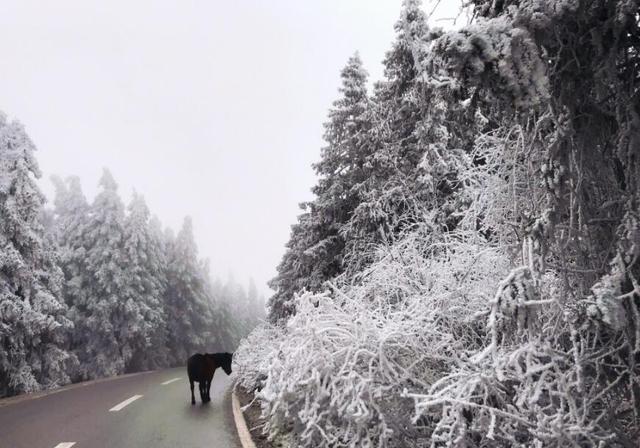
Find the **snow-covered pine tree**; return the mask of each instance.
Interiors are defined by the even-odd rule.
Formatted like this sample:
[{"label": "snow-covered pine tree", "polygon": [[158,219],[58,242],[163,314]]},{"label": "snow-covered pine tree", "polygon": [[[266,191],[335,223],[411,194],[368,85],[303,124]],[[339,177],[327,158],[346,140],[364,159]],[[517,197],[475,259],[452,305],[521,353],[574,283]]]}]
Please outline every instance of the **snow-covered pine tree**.
[{"label": "snow-covered pine tree", "polygon": [[361,200],[359,187],[371,174],[367,163],[367,134],[370,128],[368,111],[369,103],[367,95],[367,74],[357,53],[350,58],[341,73],[340,98],[334,102],[329,114],[329,120],[325,125],[324,139],[328,144],[321,150],[321,160],[313,166],[319,177],[318,183],[312,190],[316,197],[313,201],[301,205],[304,211],[299,217],[297,224],[293,227],[286,253],[278,268],[278,274],[269,285],[277,291],[270,300],[270,320],[276,321],[289,315],[293,311],[287,306],[294,293],[302,289],[319,290],[324,282],[342,272],[345,243],[341,230]]},{"label": "snow-covered pine tree", "polygon": [[[416,410],[424,403],[443,403],[436,436],[444,443],[472,443],[476,445],[511,445],[516,433],[518,443],[529,446],[632,446],[640,433],[640,317],[638,201],[640,193],[638,77],[640,29],[638,0],[579,0],[503,1],[473,0],[475,22],[465,28],[445,34],[431,46],[427,75],[444,81],[440,87],[456,91],[466,89],[474,91],[473,99],[481,99],[479,111],[490,123],[476,140],[476,150],[483,154],[485,175],[493,180],[477,195],[477,218],[507,251],[507,242],[515,246],[512,261],[517,267],[499,284],[487,325],[493,336],[490,344],[471,364],[455,369],[449,378],[416,402]],[[542,298],[544,311],[521,301],[523,296]],[[475,371],[482,381],[477,383],[463,372]],[[543,316],[537,325],[535,313]],[[436,407],[428,406],[430,417]],[[549,422],[563,422],[559,428]]]},{"label": "snow-covered pine tree", "polygon": [[208,350],[223,351],[232,351],[237,345],[240,338],[239,327],[240,319],[232,311],[229,303],[223,293],[223,287],[219,281],[212,282],[210,272],[209,261],[207,260],[202,263],[202,274],[204,285],[205,294],[210,310],[212,320],[209,326],[212,336],[211,340],[213,345],[209,346]]},{"label": "snow-covered pine tree", "polygon": [[152,358],[153,362],[159,366],[168,366],[171,362],[171,358],[167,344],[168,340],[168,330],[166,305],[165,301],[168,284],[167,274],[168,268],[168,261],[167,238],[163,231],[163,227],[161,222],[157,216],[153,215],[150,220],[149,225],[151,246],[154,250],[153,255],[156,259],[154,263],[157,267],[155,274],[155,278],[159,282],[160,290],[159,302],[163,320],[162,327],[152,334],[150,343],[154,350],[158,351]]},{"label": "snow-covered pine tree", "polygon": [[252,325],[251,312],[247,294],[244,288],[235,278],[232,274],[229,274],[227,281],[223,288],[223,295],[230,308],[236,328],[236,332],[240,337],[244,337],[249,332]]},{"label": "snow-covered pine tree", "polygon": [[57,176],[52,176],[51,180],[55,187],[54,212],[58,244],[62,247],[71,246],[71,242],[80,242],[86,227],[89,211],[89,205],[81,187],[80,179],[76,176],[71,176],[63,180]]},{"label": "snow-covered pine tree", "polygon": [[[379,143],[371,160],[373,177],[365,193],[372,192],[353,227],[367,235],[382,222],[388,235],[404,224],[407,228],[389,244],[379,244],[375,262],[360,276],[347,271],[334,292],[302,295],[293,302],[299,308],[286,327],[264,326],[247,339],[235,357],[244,386],[262,388],[258,396],[269,419],[265,427],[272,437],[284,433],[299,446],[414,446],[418,437],[434,446],[520,446],[565,447],[636,446],[640,433],[640,248],[639,77],[639,0],[473,0],[475,22],[461,29],[448,32],[426,46],[423,39],[406,38],[421,27],[418,1],[405,1],[395,52],[386,81],[376,87],[373,141]],[[393,199],[395,192],[422,205],[427,213],[407,225],[403,203]],[[308,214],[303,216],[289,247],[304,247]]]},{"label": "snow-covered pine tree", "polygon": [[126,303],[126,308],[137,308],[138,320],[129,322],[130,326],[127,331],[127,339],[132,351],[132,355],[126,367],[128,371],[155,368],[167,365],[167,355],[164,340],[166,325],[162,300],[165,282],[164,278],[166,266],[160,241],[157,237],[157,229],[152,229],[149,219],[149,210],[143,197],[135,192],[128,208],[128,213],[124,222],[124,269],[127,273],[124,286],[119,297]]},{"label": "snow-covered pine tree", "polygon": [[142,320],[141,310],[135,300],[124,298],[123,293],[128,274],[124,269],[125,265],[123,246],[124,216],[124,206],[117,192],[117,185],[110,172],[105,169],[100,182],[101,189],[91,206],[84,242],[88,280],[84,287],[86,291],[86,300],[75,304],[74,316],[76,327],[74,346],[81,363],[80,371],[83,379],[117,375],[123,373],[133,353],[131,342],[138,321]]},{"label": "snow-covered pine tree", "polygon": [[253,278],[250,278],[248,287],[247,292],[247,297],[249,309],[250,317],[249,329],[251,329],[257,325],[264,317],[264,304],[259,296],[257,287]]},{"label": "snow-covered pine tree", "polygon": [[[444,190],[452,188],[447,179],[452,168],[447,151],[448,131],[442,122],[446,107],[434,94],[432,89],[420,70],[430,43],[441,34],[440,30],[429,28],[421,0],[404,0],[400,17],[395,25],[396,39],[383,60],[385,80],[376,82],[372,98],[371,117],[372,124],[369,139],[372,146],[366,163],[370,168],[371,174],[360,187],[362,200],[349,224],[347,234],[354,247],[366,250],[370,244],[393,239],[401,230],[416,220],[409,215],[420,209],[433,208],[437,189]],[[364,260],[354,260],[360,268]],[[424,213],[418,212],[419,220]]]},{"label": "snow-covered pine tree", "polygon": [[64,275],[64,279],[62,291],[64,300],[69,308],[68,317],[75,322],[81,318],[79,312],[86,306],[88,289],[91,278],[87,271],[86,258],[85,236],[87,229],[90,207],[82,191],[79,177],[69,177],[63,180],[53,175],[52,180],[55,188],[54,209],[54,232],[60,255],[60,262]]},{"label": "snow-covered pine tree", "polygon": [[167,286],[165,298],[165,305],[168,333],[168,344],[172,365],[183,364],[190,355],[198,351],[211,351],[210,347],[216,342],[212,340],[213,320],[205,289],[201,266],[197,257],[197,249],[194,239],[191,217],[186,217],[182,227],[175,240],[168,242],[168,257]]},{"label": "snow-covered pine tree", "polygon": [[[427,58],[430,43],[443,32],[430,29],[420,0],[405,0],[400,18],[395,26],[397,33],[396,40],[384,60],[386,80],[376,83],[373,98],[368,100],[366,92],[366,75],[357,56],[351,58],[343,73],[342,97],[335,102],[326,126],[325,139],[328,144],[323,150],[321,161],[314,166],[321,179],[313,189],[316,199],[303,205],[304,212],[293,227],[287,250],[270,285],[276,291],[269,301],[269,320],[275,322],[294,313],[291,298],[299,290],[319,291],[325,282],[349,269],[351,275],[360,271],[375,258],[370,252],[376,243],[392,241],[405,229],[423,219],[427,210],[435,210],[445,202],[451,203],[446,207],[440,207],[438,215],[433,217],[434,230],[445,231],[454,228],[468,199],[459,190],[458,172],[467,168],[471,160],[465,152],[469,148],[468,136],[458,129],[450,130],[447,125],[453,115],[461,115],[456,107],[450,107],[423,76],[421,70]],[[464,122],[465,127],[474,127],[472,119]]]},{"label": "snow-covered pine tree", "polygon": [[72,366],[74,357],[65,350],[66,339],[72,325],[65,315],[67,310],[61,299],[62,274],[57,264],[57,255],[45,238],[41,218],[45,199],[35,182],[41,175],[34,155],[35,147],[21,124],[15,121],[9,122],[4,114],[0,113],[0,396],[32,391],[61,385],[69,382],[68,372]]},{"label": "snow-covered pine tree", "polygon": [[310,212],[306,209],[306,205],[302,203],[303,213],[297,217],[297,222],[292,225],[289,239],[285,245],[286,249],[281,261],[277,267],[277,276],[270,281],[269,286],[276,292],[268,299],[268,318],[273,323],[283,320],[295,313],[295,308],[293,300],[295,292],[304,290],[309,280],[303,274],[303,265],[300,260],[306,248],[310,247],[312,220]]}]

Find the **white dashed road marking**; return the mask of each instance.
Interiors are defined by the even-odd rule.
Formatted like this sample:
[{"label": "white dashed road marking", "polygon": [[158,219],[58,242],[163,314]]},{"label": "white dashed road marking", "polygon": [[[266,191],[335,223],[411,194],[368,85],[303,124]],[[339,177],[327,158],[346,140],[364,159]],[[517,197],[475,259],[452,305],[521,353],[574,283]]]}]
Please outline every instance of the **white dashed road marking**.
[{"label": "white dashed road marking", "polygon": [[161,383],[161,385],[166,385],[179,380],[183,377],[176,377],[178,378],[174,378]]},{"label": "white dashed road marking", "polygon": [[75,445],[75,442],[63,442],[58,444],[53,448],[70,448]]},{"label": "white dashed road marking", "polygon": [[140,398],[144,396],[142,395],[135,395],[130,398],[118,404],[110,409],[108,410],[111,412],[115,412],[119,411],[131,403]]}]

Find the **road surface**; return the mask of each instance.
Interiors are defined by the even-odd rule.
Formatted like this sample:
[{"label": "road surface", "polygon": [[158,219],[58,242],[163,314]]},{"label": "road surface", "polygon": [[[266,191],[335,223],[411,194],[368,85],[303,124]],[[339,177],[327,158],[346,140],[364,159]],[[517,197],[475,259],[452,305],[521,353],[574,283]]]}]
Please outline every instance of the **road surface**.
[{"label": "road surface", "polygon": [[172,369],[124,376],[97,382],[82,383],[36,398],[27,395],[0,400],[0,448],[198,448],[238,448],[236,431],[232,417],[228,391],[231,381],[220,369],[216,371],[211,388],[211,402],[203,405],[200,401],[196,384],[197,405],[191,405],[189,387],[185,368]]}]

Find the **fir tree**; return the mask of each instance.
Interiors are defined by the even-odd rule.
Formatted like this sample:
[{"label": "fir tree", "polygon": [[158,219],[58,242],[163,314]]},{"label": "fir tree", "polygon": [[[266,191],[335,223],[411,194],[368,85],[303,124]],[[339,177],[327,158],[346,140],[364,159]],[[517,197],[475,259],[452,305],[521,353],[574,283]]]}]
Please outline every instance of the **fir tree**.
[{"label": "fir tree", "polygon": [[100,182],[101,190],[92,204],[85,234],[86,260],[86,267],[89,280],[86,285],[86,296],[75,305],[76,311],[75,317],[77,329],[75,336],[76,351],[81,362],[81,371],[84,378],[110,376],[122,373],[133,352],[131,344],[131,331],[141,317],[139,308],[135,302],[124,298],[121,293],[126,285],[128,275],[125,271],[123,244],[124,206],[117,192],[117,185],[110,173],[105,169]]},{"label": "fir tree", "polygon": [[368,148],[366,136],[370,126],[368,119],[367,74],[357,53],[349,61],[341,73],[342,83],[339,90],[341,97],[335,101],[329,113],[329,120],[325,125],[324,139],[328,144],[322,149],[320,162],[313,166],[319,177],[318,183],[312,190],[316,197],[313,201],[301,205],[304,211],[293,228],[287,250],[278,268],[278,275],[270,284],[276,291],[270,302],[270,319],[275,320],[288,316],[292,311],[288,303],[295,292],[302,289],[319,290],[324,282],[342,272],[345,242],[342,230],[361,200],[359,186],[370,174],[366,161]]},{"label": "fir tree", "polygon": [[248,287],[247,292],[247,298],[249,310],[249,329],[255,327],[264,316],[264,304],[261,297],[259,297],[258,290],[255,283],[254,279],[250,278]]},{"label": "fir tree", "polygon": [[0,345],[0,395],[28,392],[61,385],[69,382],[68,372],[74,359],[65,349],[67,335],[73,325],[65,316],[67,309],[61,298],[62,274],[57,264],[57,255],[44,237],[44,230],[41,220],[45,199],[35,182],[41,175],[34,155],[35,147],[20,123],[7,121],[6,117],[0,113]]},{"label": "fir tree", "polygon": [[[469,159],[465,152],[465,142],[447,128],[447,120],[457,113],[423,76],[423,67],[426,63],[430,43],[443,33],[438,30],[430,30],[420,0],[405,0],[400,18],[395,26],[397,37],[384,61],[386,80],[376,83],[373,97],[369,99],[366,92],[366,75],[357,54],[351,58],[342,73],[341,97],[329,112],[329,122],[325,124],[327,145],[322,151],[322,158],[314,167],[319,176],[318,184],[313,188],[315,199],[302,205],[303,211],[294,227],[276,277],[269,284],[276,291],[269,302],[269,319],[275,322],[295,312],[292,300],[294,294],[302,290],[320,291],[327,280],[333,279],[349,270],[351,275],[363,270],[375,257],[370,251],[376,244],[392,241],[406,229],[422,220],[428,210],[439,210],[439,214],[432,219],[436,231],[453,230],[467,199],[459,190],[458,172],[468,166]],[[451,203],[447,207],[437,208],[444,203]]]},{"label": "fir tree", "polygon": [[204,280],[200,264],[197,257],[197,248],[194,240],[191,217],[186,217],[183,226],[174,241],[169,241],[167,280],[167,286],[165,299],[168,334],[168,345],[171,355],[173,364],[181,364],[194,352],[206,350],[212,339],[212,324],[211,311],[206,294]]},{"label": "fir tree", "polygon": [[91,278],[87,272],[86,261],[87,253],[85,243],[90,207],[82,191],[79,177],[69,177],[64,181],[55,175],[52,179],[55,187],[54,210],[54,232],[60,255],[60,264],[64,272],[63,297],[69,308],[69,317],[74,321],[79,320],[78,307],[83,307],[87,300],[88,289]]},{"label": "fir tree", "polygon": [[162,366],[167,364],[164,342],[165,330],[165,318],[162,303],[162,297],[164,286],[165,264],[160,243],[149,222],[149,211],[143,197],[134,193],[124,224],[124,238],[123,245],[126,282],[121,294],[121,300],[125,301],[128,308],[137,308],[138,319],[131,322],[127,337],[133,353],[127,369],[131,371]]},{"label": "fir tree", "polygon": [[155,265],[154,272],[154,276],[158,284],[160,293],[159,298],[159,311],[163,319],[161,327],[152,333],[150,344],[153,350],[158,350],[151,357],[153,363],[159,366],[166,366],[170,365],[171,359],[168,346],[168,329],[166,303],[165,303],[168,284],[167,274],[168,268],[168,263],[167,240],[162,228],[162,224],[157,216],[153,215],[150,220],[149,225],[150,246],[152,249],[153,265]]},{"label": "fir tree", "polygon": [[351,239],[362,238],[364,246],[389,238],[400,231],[402,217],[418,202],[425,202],[430,191],[422,185],[423,173],[421,164],[429,144],[441,141],[447,135],[439,135],[434,139],[427,135],[438,129],[428,122],[436,106],[427,83],[423,80],[420,70],[421,59],[431,40],[438,36],[439,32],[430,30],[420,0],[405,0],[399,20],[395,23],[396,39],[383,60],[385,79],[375,84],[370,119],[372,123],[369,140],[372,147],[366,160],[371,174],[360,187],[362,200],[358,206],[349,225],[349,235]]},{"label": "fir tree", "polygon": [[219,281],[212,282],[208,260],[202,264],[202,273],[204,281],[204,289],[210,309],[211,315],[210,329],[212,334],[211,343],[213,344],[209,350],[222,351],[232,351],[237,345],[241,336],[245,336],[239,332],[240,316],[236,315],[232,310],[227,297],[225,297],[223,287]]}]

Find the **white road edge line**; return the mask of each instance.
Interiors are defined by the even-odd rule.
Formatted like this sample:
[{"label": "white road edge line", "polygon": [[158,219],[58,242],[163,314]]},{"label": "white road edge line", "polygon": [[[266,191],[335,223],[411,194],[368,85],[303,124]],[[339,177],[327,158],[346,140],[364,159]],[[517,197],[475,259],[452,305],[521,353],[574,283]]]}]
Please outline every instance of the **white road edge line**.
[{"label": "white road edge line", "polygon": [[143,395],[135,395],[130,398],[118,404],[110,409],[109,408],[109,412],[115,412],[119,411],[131,403],[138,399],[143,397]]},{"label": "white road edge line", "polygon": [[161,383],[161,385],[166,385],[179,380],[183,377],[177,377],[172,379],[171,379]]},{"label": "white road edge line", "polygon": [[58,444],[53,448],[70,448],[76,444],[76,442],[63,442]]}]

